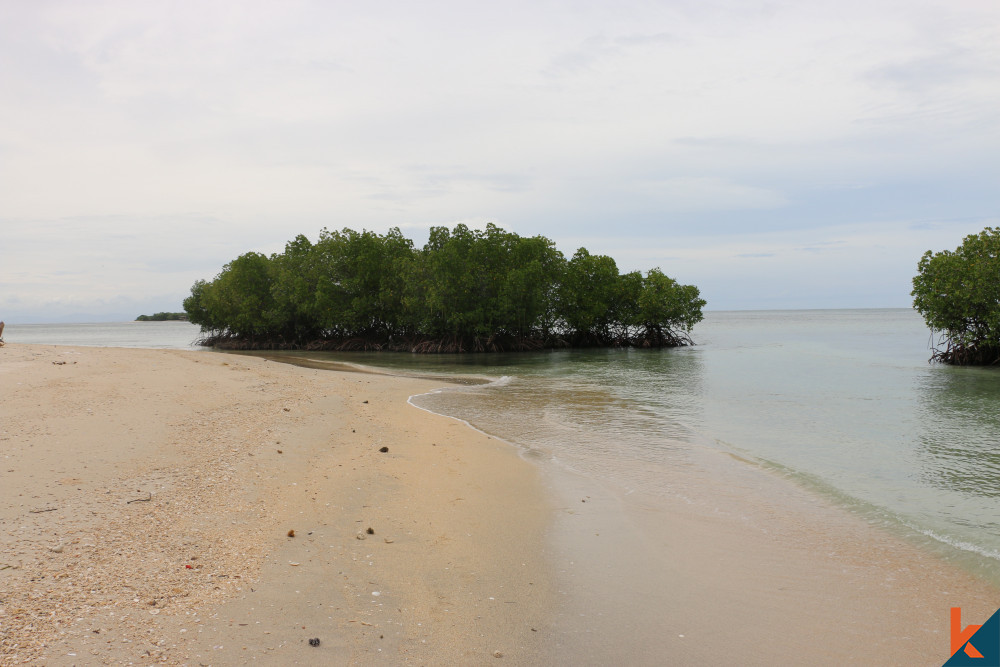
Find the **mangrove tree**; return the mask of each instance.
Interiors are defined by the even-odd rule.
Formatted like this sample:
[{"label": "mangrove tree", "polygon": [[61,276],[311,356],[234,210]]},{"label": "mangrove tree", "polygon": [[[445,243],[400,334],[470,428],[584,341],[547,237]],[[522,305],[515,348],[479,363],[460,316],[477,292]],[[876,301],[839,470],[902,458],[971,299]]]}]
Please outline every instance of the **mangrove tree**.
[{"label": "mangrove tree", "polygon": [[934,346],[932,360],[959,365],[991,365],[1000,363],[1000,229],[988,227],[978,234],[969,235],[955,251],[926,252],[918,263],[918,275],[913,278],[914,308],[922,314],[928,326],[940,336]]}]

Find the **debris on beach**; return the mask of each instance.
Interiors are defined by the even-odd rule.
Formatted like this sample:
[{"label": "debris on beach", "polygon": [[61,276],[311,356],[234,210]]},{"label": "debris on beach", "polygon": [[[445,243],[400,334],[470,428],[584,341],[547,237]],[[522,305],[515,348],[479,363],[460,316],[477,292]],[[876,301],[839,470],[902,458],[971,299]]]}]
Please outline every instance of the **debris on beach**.
[{"label": "debris on beach", "polygon": [[291,538],[295,537],[295,533],[294,529],[290,529],[287,534],[288,537]]},{"label": "debris on beach", "polygon": [[318,638],[312,638],[308,640],[309,645],[314,647],[318,647],[320,644],[320,639]]},{"label": "debris on beach", "polygon": [[383,453],[387,453],[389,450],[387,446],[384,446],[379,449],[379,452]]},{"label": "debris on beach", "polygon": [[369,535],[374,535],[375,533],[374,529],[372,527],[368,527],[365,532]]}]

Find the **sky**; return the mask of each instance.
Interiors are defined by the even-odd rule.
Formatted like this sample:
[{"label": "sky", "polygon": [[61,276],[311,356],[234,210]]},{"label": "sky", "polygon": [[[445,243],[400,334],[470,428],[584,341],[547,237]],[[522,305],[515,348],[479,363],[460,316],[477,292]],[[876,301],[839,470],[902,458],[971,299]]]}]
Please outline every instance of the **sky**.
[{"label": "sky", "polygon": [[194,280],[214,278],[225,263],[248,251],[275,253],[299,233],[315,241],[321,229],[401,229],[421,247],[431,226],[496,224],[524,236],[544,235],[569,257],[579,246],[614,258],[622,272],[657,267],[683,283],[697,285],[711,310],[795,308],[908,307],[917,262],[925,250],[955,249],[965,236],[1000,223],[1000,4],[992,0],[615,1],[415,2],[0,0],[0,319],[16,323],[130,320],[143,313],[178,311]]}]

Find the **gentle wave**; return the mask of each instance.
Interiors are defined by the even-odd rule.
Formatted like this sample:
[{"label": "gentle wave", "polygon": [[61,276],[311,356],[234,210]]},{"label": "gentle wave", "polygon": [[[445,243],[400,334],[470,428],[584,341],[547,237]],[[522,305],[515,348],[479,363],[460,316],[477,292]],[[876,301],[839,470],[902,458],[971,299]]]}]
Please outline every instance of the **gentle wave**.
[{"label": "gentle wave", "polygon": [[990,549],[959,539],[953,538],[937,533],[932,530],[920,527],[910,523],[904,522],[905,525],[915,531],[940,543],[956,549],[994,560],[1000,561],[1000,551]]}]

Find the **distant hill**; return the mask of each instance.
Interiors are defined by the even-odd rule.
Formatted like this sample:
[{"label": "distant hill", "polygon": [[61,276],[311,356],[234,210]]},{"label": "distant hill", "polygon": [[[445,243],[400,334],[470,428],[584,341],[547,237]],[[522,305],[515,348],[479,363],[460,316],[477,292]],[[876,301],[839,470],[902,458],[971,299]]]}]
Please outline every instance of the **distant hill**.
[{"label": "distant hill", "polygon": [[189,316],[184,312],[177,313],[165,312],[160,312],[152,315],[141,315],[137,317],[135,321],[168,321],[172,320],[187,321]]}]

